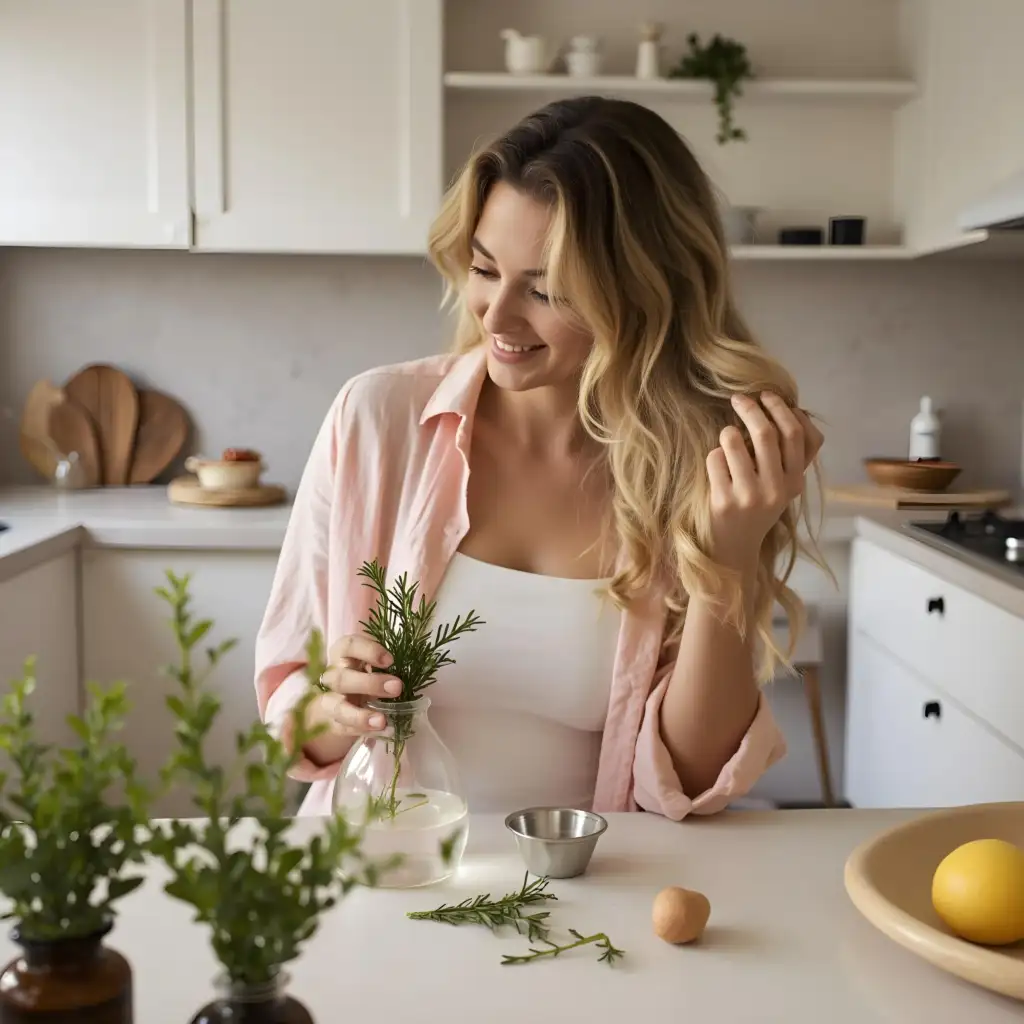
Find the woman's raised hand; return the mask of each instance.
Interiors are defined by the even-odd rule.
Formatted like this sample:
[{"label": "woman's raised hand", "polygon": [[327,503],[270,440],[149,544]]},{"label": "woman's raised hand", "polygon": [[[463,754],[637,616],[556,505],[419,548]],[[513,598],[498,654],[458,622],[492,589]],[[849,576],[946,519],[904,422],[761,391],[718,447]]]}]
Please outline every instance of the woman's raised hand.
[{"label": "woman's raised hand", "polygon": [[787,506],[802,493],[804,476],[823,444],[824,437],[802,410],[791,408],[779,395],[765,391],[759,401],[750,396],[737,394],[731,399],[734,409],[747,428],[753,443],[754,455],[752,459],[740,428],[730,425],[720,433],[720,446],[709,454],[706,462],[711,492],[712,532],[716,559],[744,568],[755,562],[764,538],[778,520]]}]

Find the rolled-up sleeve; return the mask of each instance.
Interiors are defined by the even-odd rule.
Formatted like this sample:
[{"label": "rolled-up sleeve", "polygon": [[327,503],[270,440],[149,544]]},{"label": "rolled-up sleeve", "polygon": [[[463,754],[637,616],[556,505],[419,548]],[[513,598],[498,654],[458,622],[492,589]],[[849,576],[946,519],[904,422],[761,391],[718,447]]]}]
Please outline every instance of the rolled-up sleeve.
[{"label": "rolled-up sleeve", "polygon": [[[291,749],[292,743],[292,711],[309,686],[303,671],[307,665],[306,646],[313,628],[328,636],[328,576],[331,514],[338,463],[339,435],[347,389],[341,391],[327,414],[314,442],[296,492],[268,602],[255,644],[255,686],[260,719]],[[332,778],[337,774],[338,764],[319,766],[303,756],[290,774],[301,782]]]},{"label": "rolled-up sleeve", "polygon": [[688,795],[682,789],[669,751],[661,735],[661,708],[671,677],[671,666],[663,671],[647,700],[634,754],[634,800],[644,810],[680,821],[689,814],[708,815],[721,811],[733,800],[745,795],[768,769],[785,755],[787,745],[762,690],[753,720],[734,754],[724,766],[712,786],[700,794]]}]

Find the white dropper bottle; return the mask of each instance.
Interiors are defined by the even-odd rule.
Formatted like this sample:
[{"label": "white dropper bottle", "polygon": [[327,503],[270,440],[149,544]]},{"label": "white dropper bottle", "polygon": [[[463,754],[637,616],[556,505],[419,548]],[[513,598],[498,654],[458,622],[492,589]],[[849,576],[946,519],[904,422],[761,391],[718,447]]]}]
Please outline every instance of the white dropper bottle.
[{"label": "white dropper bottle", "polygon": [[938,416],[934,410],[932,399],[927,396],[921,398],[919,411],[914,417],[911,423],[909,461],[939,460],[940,456],[940,445],[941,425]]}]

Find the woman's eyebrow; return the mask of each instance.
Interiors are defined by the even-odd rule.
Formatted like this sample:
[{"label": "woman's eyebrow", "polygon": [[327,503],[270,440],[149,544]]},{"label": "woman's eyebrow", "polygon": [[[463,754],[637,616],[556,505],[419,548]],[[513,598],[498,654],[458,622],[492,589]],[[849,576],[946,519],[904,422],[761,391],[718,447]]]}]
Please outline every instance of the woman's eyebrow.
[{"label": "woman's eyebrow", "polygon": [[[494,263],[497,262],[493,256],[480,242],[475,236],[471,242],[472,247],[477,251],[486,259]],[[535,278],[540,277],[544,277],[546,273],[543,269],[531,269],[523,272],[521,276]]]}]

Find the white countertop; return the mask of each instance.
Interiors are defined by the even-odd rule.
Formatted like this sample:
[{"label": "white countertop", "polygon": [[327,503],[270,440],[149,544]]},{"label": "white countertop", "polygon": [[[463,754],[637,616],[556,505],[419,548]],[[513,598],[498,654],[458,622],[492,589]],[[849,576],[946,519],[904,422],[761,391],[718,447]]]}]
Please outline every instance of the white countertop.
[{"label": "white countertop", "polygon": [[100,546],[156,549],[171,548],[195,548],[279,551],[291,511],[291,502],[266,508],[219,508],[182,506],[169,503],[164,486],[142,486],[61,492],[49,486],[0,488],[0,521],[12,527],[0,533],[0,579],[7,578],[80,543]]},{"label": "white countertop", "polygon": [[[912,816],[909,812],[835,811],[732,812],[676,824],[649,814],[613,815],[585,877],[548,883],[558,900],[549,906],[553,927],[607,932],[626,957],[610,968],[588,946],[536,964],[501,966],[502,953],[526,950],[528,942],[512,933],[492,934],[483,928],[407,920],[405,914],[482,893],[500,896],[520,886],[524,870],[498,816],[473,817],[468,852],[457,882],[416,890],[360,890],[329,912],[301,958],[289,966],[292,993],[304,1001],[320,1024],[352,1019],[400,1024],[442,1021],[452,1024],[500,1024],[684,1020],[712,1024],[946,1024],[1019,1024],[1022,1006],[941,972],[890,941],[859,916],[843,889],[843,866],[851,849],[880,830]],[[211,996],[210,980],[217,972],[205,929],[191,922],[191,909],[162,894],[163,866],[154,864],[149,882],[121,904],[121,915],[109,942],[130,959],[134,970],[136,1020],[150,1024],[180,1024]],[[713,909],[701,944],[673,947],[654,936],[649,919],[653,897],[665,885],[681,885],[705,892]],[[0,958],[15,953],[5,930],[0,936]],[[316,819],[299,819],[296,829],[316,829]]]},{"label": "white countertop", "polygon": [[[291,502],[268,508],[219,508],[179,506],[168,502],[165,486],[144,486],[63,492],[47,486],[0,488],[0,521],[12,527],[0,533],[0,582],[78,545],[148,549],[190,549],[279,551],[291,511]],[[944,520],[946,510],[887,511],[834,503],[830,505],[822,527],[822,544],[847,544],[856,535],[864,536],[1011,611],[1024,617],[1024,591],[917,542],[900,527],[909,520]],[[1009,510],[1008,514],[1021,514],[1021,510]]]}]

